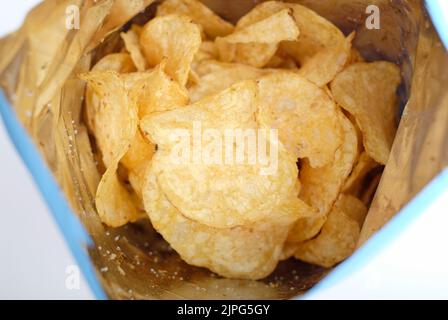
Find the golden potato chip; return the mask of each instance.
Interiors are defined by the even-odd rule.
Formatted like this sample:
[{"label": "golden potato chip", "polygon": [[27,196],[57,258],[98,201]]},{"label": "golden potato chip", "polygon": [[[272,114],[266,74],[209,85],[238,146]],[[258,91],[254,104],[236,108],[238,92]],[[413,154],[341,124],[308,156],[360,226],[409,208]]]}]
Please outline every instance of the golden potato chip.
[{"label": "golden potato chip", "polygon": [[143,28],[142,26],[136,24],[132,24],[130,30],[134,31],[132,32],[135,33],[138,37],[139,38],[140,38]]},{"label": "golden potato chip", "polygon": [[257,81],[259,90],[258,97],[258,107],[257,120],[265,126],[278,129],[280,139],[288,151],[298,158],[308,158],[312,167],[321,167],[333,162],[336,151],[342,143],[342,130],[335,104],[322,89],[295,73],[286,71],[272,74],[264,77]]},{"label": "golden potato chip", "polygon": [[[255,120],[256,84],[252,81],[241,82],[218,94],[183,108],[147,117],[141,123],[142,128],[159,147],[153,161],[159,184],[169,200],[186,217],[206,225],[222,228],[246,225],[266,218],[272,210],[285,200],[294,190],[298,173],[295,159],[290,156],[272,133],[266,133],[265,147],[271,156],[264,164],[256,154],[263,142],[259,136],[258,125]],[[179,150],[186,143],[189,149],[192,143],[193,149],[189,155],[176,162]],[[179,143],[179,135],[173,134],[174,130],[182,129],[188,136]],[[212,161],[208,162],[207,153],[211,154]],[[195,145],[201,145],[201,150],[195,149]],[[234,150],[234,145],[238,145],[242,148]],[[264,173],[269,167],[273,170]]]},{"label": "golden potato chip", "polygon": [[271,68],[292,69],[298,69],[297,65],[296,64],[293,59],[281,53],[280,51],[280,54],[278,49],[277,52],[268,62],[265,66],[267,68]]},{"label": "golden potato chip", "polygon": [[223,61],[244,63],[256,67],[262,67],[269,62],[276,52],[280,42],[286,40],[296,40],[300,32],[296,25],[289,9],[284,9],[271,15],[267,15],[262,18],[256,14],[252,20],[253,13],[249,13],[242,23],[239,22],[235,32],[224,38],[217,38],[216,43],[220,56]]},{"label": "golden potato chip", "polygon": [[360,52],[360,51],[355,48],[352,48],[351,51],[351,55],[348,64],[352,64],[356,63],[365,62],[365,60]]},{"label": "golden potato chip", "polygon": [[118,163],[128,150],[136,134],[138,122],[136,99],[133,92],[129,93],[126,88],[124,79],[114,71],[92,71],[81,76],[98,96],[100,100],[99,108],[95,114],[95,136],[103,157],[103,161],[107,168],[98,186],[95,203],[101,220],[108,225],[115,227],[123,225],[130,221],[134,221],[139,218],[140,213],[134,202],[132,197],[122,184],[117,176]]},{"label": "golden potato chip", "polygon": [[196,74],[200,77],[204,76],[210,73],[220,72],[230,68],[233,66],[239,67],[242,64],[230,63],[223,62],[216,60],[212,59],[208,60],[209,59],[201,61],[200,62],[196,64],[195,69]]},{"label": "golden potato chip", "polygon": [[182,86],[171,78],[163,71],[165,67],[163,62],[150,72],[140,73],[133,73],[125,75],[128,88],[139,88],[138,105],[139,119],[141,119],[145,116],[155,112],[160,112],[170,110],[174,108],[186,105],[189,100],[188,91]]},{"label": "golden potato chip", "polygon": [[[250,43],[248,44],[239,44],[238,46],[234,46],[234,56],[233,60],[237,62],[244,63],[256,67],[263,67],[268,65],[275,56],[279,46],[279,43],[271,43],[267,44],[263,43]],[[274,14],[286,9],[280,2],[271,1],[265,5],[263,4],[256,6],[239,20],[236,26],[236,30],[240,30],[270,17]]]},{"label": "golden potato chip", "polygon": [[356,197],[347,194],[341,193],[335,205],[343,209],[343,210],[347,216],[357,222],[359,227],[361,229],[366,217],[367,213],[367,208],[361,200]]},{"label": "golden potato chip", "polygon": [[331,82],[339,72],[341,72],[346,65],[351,56],[351,44],[355,35],[353,32],[345,41],[326,48],[320,51],[303,63],[299,71],[299,74],[320,87],[322,87]]},{"label": "golden potato chip", "polygon": [[139,168],[143,164],[150,161],[155,151],[155,145],[151,143],[144,138],[139,130],[137,130],[134,138],[127,152],[120,161],[128,170],[132,170],[135,168]]},{"label": "golden potato chip", "polygon": [[145,208],[155,228],[170,244],[173,249],[180,254],[183,260],[192,265],[205,267],[225,277],[247,279],[260,279],[270,274],[274,269],[281,255],[284,241],[290,227],[297,218],[298,214],[295,210],[291,210],[286,203],[286,210],[282,207],[272,210],[271,215],[266,219],[247,226],[227,228],[213,228],[187,218],[171,203],[160,187],[158,181],[156,173],[150,168],[146,174],[145,185],[143,191]]},{"label": "golden potato chip", "polygon": [[326,267],[331,267],[345,259],[352,254],[356,247],[360,232],[360,227],[357,221],[351,216],[360,217],[365,216],[367,209],[359,200],[353,197],[341,194],[330,213],[318,236],[315,238],[298,245],[294,255],[298,259],[310,263]]},{"label": "golden potato chip", "polygon": [[[92,69],[94,71],[115,71],[121,73],[134,72],[136,68],[129,54],[125,53],[114,53],[106,56],[99,60]],[[95,126],[94,122],[95,114],[99,107],[99,100],[92,89],[87,85],[85,97],[86,95],[86,115],[87,123],[91,131],[95,131]]]},{"label": "golden potato chip", "polygon": [[120,35],[124,42],[126,49],[129,53],[138,71],[144,71],[148,68],[148,64],[142,52],[140,47],[139,36],[134,30],[131,29],[125,33],[123,31]]},{"label": "golden potato chip", "polygon": [[360,155],[354,168],[350,175],[344,184],[342,191],[345,193],[350,194],[356,196],[360,196],[362,191],[363,182],[367,174],[380,165],[375,161],[364,151]]},{"label": "golden potato chip", "polygon": [[185,16],[171,15],[157,17],[150,21],[144,26],[140,38],[140,42],[145,56],[150,67],[154,67],[166,59],[165,72],[174,79],[180,84],[185,86],[190,72],[190,67],[195,55],[199,49],[201,42],[200,28]]},{"label": "golden potato chip", "polygon": [[[154,68],[151,72],[140,72],[127,74],[123,76],[126,87],[129,91],[133,90],[138,92],[137,98],[137,104],[139,119],[154,112],[160,112],[170,110],[177,107],[182,107],[188,103],[188,94],[186,89],[168,77],[163,70],[164,66],[163,63]],[[129,170],[129,180],[136,194],[141,198],[141,191],[145,169],[150,162],[155,151],[155,145],[142,136],[140,130],[137,130],[136,135],[127,152],[120,162]]]},{"label": "golden potato chip", "polygon": [[291,41],[282,43],[282,48],[298,62],[303,65],[313,56],[323,49],[343,43],[345,38],[342,32],[330,22],[310,9],[298,4],[287,3],[286,6],[292,9],[294,18],[300,31],[300,36],[298,41],[292,42]]},{"label": "golden potato chip", "polygon": [[400,70],[397,65],[387,62],[375,62],[373,63],[359,63],[351,65],[338,75],[331,84],[331,88],[335,101],[343,108],[354,116],[363,135],[364,144],[367,154],[379,163],[386,164],[391,148],[397,127],[396,123],[397,101],[396,91],[401,81]]},{"label": "golden potato chip", "polygon": [[292,11],[289,9],[284,9],[264,19],[236,30],[235,32],[221,39],[226,42],[235,44],[248,43],[273,44],[287,40],[292,41],[297,39],[300,33],[294,20],[291,15]]},{"label": "golden potato chip", "polygon": [[[129,97],[125,87],[124,81],[120,75],[113,71],[93,71],[80,75],[80,78],[86,81],[93,92],[98,96],[99,100],[98,108],[95,112],[95,137],[102,154],[103,161],[106,167],[110,166],[116,158],[120,158],[125,154],[121,151],[125,148],[126,141],[127,133],[131,131],[131,125],[135,126],[133,136],[137,127],[137,123],[134,123],[134,106],[129,103]],[[126,150],[129,146],[130,145],[126,145]]]},{"label": "golden potato chip", "polygon": [[92,71],[115,71],[119,73],[128,73],[136,71],[136,67],[133,62],[131,56],[127,53],[112,53],[105,56],[101,59],[93,66]]},{"label": "golden potato chip", "polygon": [[319,212],[320,211],[306,204],[306,203],[299,199],[301,202],[301,207],[300,212],[303,212],[290,231],[287,238],[287,243],[295,243],[302,242],[311,238],[318,234],[326,217],[323,213]]},{"label": "golden potato chip", "polygon": [[205,60],[209,60],[211,59],[215,60],[217,59],[219,55],[218,50],[214,42],[210,41],[203,41],[199,49],[194,58],[194,63],[199,63]]},{"label": "golden potato chip", "polygon": [[[300,219],[308,219],[311,221],[300,221],[296,222],[315,230],[319,230],[325,221],[329,212],[337,198],[344,183],[353,168],[358,152],[356,131],[354,127],[340,110],[338,116],[340,122],[343,128],[343,143],[341,147],[337,149],[333,162],[321,168],[313,168],[306,158],[302,163],[299,179],[301,180],[302,186],[299,198],[303,200],[309,205],[319,211],[318,215],[302,218]],[[306,234],[311,234],[311,231]]]},{"label": "golden potato chip", "polygon": [[108,168],[102,177],[98,186],[95,201],[96,207],[100,218],[102,222],[111,227],[120,227],[130,222],[134,222],[142,217],[141,212],[134,197],[126,188],[117,176],[118,162],[113,162]]},{"label": "golden potato chip", "polygon": [[268,70],[260,69],[241,64],[231,63],[220,63],[220,67],[216,67],[216,71],[211,72],[199,78],[198,84],[189,88],[191,102],[195,102],[205,97],[216,94],[221,91],[228,88],[237,83],[246,80],[256,79],[268,73]]},{"label": "golden potato chip", "polygon": [[145,180],[145,173],[147,169],[151,164],[150,160],[149,162],[145,162],[141,163],[141,165],[137,167],[133,167],[133,169],[129,171],[128,176],[129,182],[131,185],[136,195],[139,198],[140,202],[143,198],[143,188]]},{"label": "golden potato chip", "polygon": [[167,0],[157,7],[157,16],[162,16],[172,14],[184,15],[188,16],[196,23],[202,26],[205,33],[212,39],[219,36],[225,36],[233,32],[234,26],[228,22],[219,17],[206,6],[197,0]]}]

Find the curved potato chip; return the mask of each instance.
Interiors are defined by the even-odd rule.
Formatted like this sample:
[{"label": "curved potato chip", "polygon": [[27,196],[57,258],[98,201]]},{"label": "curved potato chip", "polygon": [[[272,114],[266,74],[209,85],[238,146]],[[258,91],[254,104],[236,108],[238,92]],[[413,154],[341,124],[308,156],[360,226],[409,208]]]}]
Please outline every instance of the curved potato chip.
[{"label": "curved potato chip", "polygon": [[150,167],[146,174],[145,186],[143,191],[145,208],[155,228],[181,257],[189,264],[207,268],[225,277],[247,279],[260,279],[270,274],[277,264],[282,252],[282,247],[289,229],[299,215],[295,210],[279,208],[272,211],[269,218],[255,223],[249,226],[228,228],[216,228],[210,227],[184,217],[169,200],[160,188],[156,174]]},{"label": "curved potato chip", "polygon": [[300,33],[293,18],[291,18],[291,9],[284,9],[270,15],[266,15],[262,18],[256,14],[256,19],[249,18],[253,15],[249,13],[247,18],[237,25],[236,31],[224,38],[217,38],[216,41],[221,60],[229,62],[233,61],[246,64],[256,67],[262,67],[267,64],[277,51],[278,45],[281,41],[290,40],[296,40]]},{"label": "curved potato chip", "polygon": [[355,35],[353,32],[345,41],[326,48],[320,51],[303,63],[303,64],[298,73],[321,88],[322,87],[331,82],[339,72],[341,72],[346,65],[351,56],[351,44]]},{"label": "curved potato chip", "polygon": [[[238,46],[234,46],[234,56],[232,59],[236,62],[247,64],[256,67],[265,67],[273,59],[278,48],[278,43],[271,43],[267,44],[259,43],[251,43],[247,44],[239,44]],[[239,20],[236,26],[236,30],[239,30],[265,19],[282,10],[285,9],[279,2],[273,2],[277,10],[273,10],[269,7],[262,5],[256,6]]]},{"label": "curved potato chip", "polygon": [[[132,73],[124,75],[125,84],[129,91],[138,91],[137,100],[139,119],[154,112],[160,112],[169,110],[186,105],[189,99],[186,89],[168,77],[163,70],[163,62],[150,72],[146,72]],[[151,160],[155,150],[155,145],[142,136],[139,129],[129,149],[120,162],[129,170],[129,180],[136,194],[141,198],[142,179],[144,170]]]},{"label": "curved potato chip", "polygon": [[335,205],[342,209],[348,217],[352,219],[357,222],[359,227],[361,229],[366,217],[368,210],[365,204],[361,200],[356,197],[347,194],[341,193]]},{"label": "curved potato chip", "polygon": [[212,39],[219,36],[225,36],[233,32],[234,26],[230,23],[224,20],[218,16],[206,6],[199,1],[195,0],[167,0],[157,7],[157,16],[162,16],[172,14],[187,15],[196,23],[202,26],[205,33]]},{"label": "curved potato chip", "polygon": [[134,30],[131,29],[125,33],[123,31],[120,35],[124,42],[126,49],[129,53],[138,71],[144,71],[148,68],[148,64],[142,52],[140,47],[139,36]]},{"label": "curved potato chip", "polygon": [[190,66],[201,44],[201,35],[200,28],[185,16],[171,15],[157,17],[148,22],[143,28],[140,38],[140,43],[146,58],[150,67],[156,66],[164,60],[166,60],[165,71],[168,75],[172,77],[182,85],[186,84],[190,70]]},{"label": "curved potato chip", "polygon": [[356,63],[365,62],[365,60],[360,52],[360,51],[355,48],[352,48],[351,50],[351,54],[350,59],[348,63],[348,64],[352,64]]},{"label": "curved potato chip", "polygon": [[221,63],[219,68],[216,68],[217,70],[200,77],[198,84],[189,89],[191,102],[195,102],[205,97],[216,94],[221,91],[228,88],[237,83],[246,80],[250,80],[258,78],[269,72],[269,71],[248,66],[243,64],[225,63]]},{"label": "curved potato chip", "polygon": [[382,62],[364,63],[358,63],[351,65],[338,75],[331,84],[331,88],[335,101],[343,108],[354,116],[360,129],[363,133],[364,145],[367,153],[377,162],[383,164],[387,162],[396,131],[397,96],[396,91],[401,81],[400,70],[394,63]]},{"label": "curved potato chip", "polygon": [[277,50],[277,52],[269,61],[265,66],[267,68],[272,68],[291,69],[298,69],[297,65],[293,59],[281,53],[281,50]]},{"label": "curved potato chip", "polygon": [[308,204],[322,212],[327,213],[333,204],[342,188],[344,183],[352,170],[357,157],[358,149],[356,132],[354,127],[341,111],[338,111],[338,118],[343,129],[343,142],[341,147],[336,150],[335,158],[333,162],[323,167],[317,168],[312,167],[307,160],[303,161],[299,178],[302,184],[301,192],[299,196]]},{"label": "curved potato chip", "polygon": [[259,110],[257,116],[258,121],[268,127],[278,129],[280,139],[290,153],[299,158],[308,158],[312,167],[321,167],[332,162],[336,151],[342,143],[342,136],[341,126],[335,104],[322,89],[295,73],[283,71],[266,76],[257,81],[259,90],[258,101]]},{"label": "curved potato chip", "polygon": [[[297,173],[297,167],[295,161],[277,140],[271,136],[266,137],[268,153],[275,156],[267,160],[268,164],[264,164],[259,159],[249,160],[251,146],[257,148],[261,142],[255,117],[255,108],[256,84],[250,80],[235,85],[215,96],[209,97],[187,107],[147,117],[142,122],[141,127],[159,147],[153,161],[160,186],[170,201],[188,218],[210,226],[221,228],[245,225],[266,218],[270,213],[271,209],[277,207],[295,188]],[[178,155],[179,136],[171,133],[182,128],[188,135],[187,146],[190,147],[191,137],[193,137],[193,144],[200,142],[202,150],[218,149],[218,162],[206,163],[203,153],[198,155],[202,158],[197,159],[195,149],[193,155],[176,162],[172,161]],[[242,147],[242,161],[234,160],[234,144]],[[206,130],[212,130],[218,138],[208,139]],[[222,151],[225,144],[230,145],[232,149],[225,155]],[[263,171],[272,167],[273,170],[264,174]],[[230,154],[231,162],[227,161]],[[249,138],[245,139],[247,131]]]},{"label": "curved potato chip", "polygon": [[[196,64],[201,62],[205,60],[208,60],[213,59],[213,60],[217,59],[219,55],[218,50],[214,42],[209,41],[205,41],[203,42],[202,42],[198,52],[196,54],[194,58],[194,63]],[[193,69],[195,69],[194,66]]]},{"label": "curved potato chip", "polygon": [[130,89],[138,87],[139,92],[138,101],[139,118],[141,119],[145,116],[155,112],[160,112],[170,110],[176,107],[183,106],[187,104],[189,100],[188,91],[182,86],[167,75],[164,71],[164,63],[161,63],[150,72],[145,72],[126,74],[125,76],[127,85]]},{"label": "curved potato chip", "polygon": [[[318,210],[319,214],[309,217],[305,217],[298,220],[297,223],[306,227],[308,232],[306,234],[307,237],[313,233],[309,230],[319,231],[326,219],[328,214],[339,194],[343,185],[351,171],[355,162],[358,153],[357,138],[356,132],[354,127],[340,110],[338,116],[340,122],[343,128],[343,144],[336,152],[335,158],[333,162],[321,168],[313,168],[306,159],[302,164],[299,178],[302,183],[302,186],[299,198],[303,200],[309,205]],[[310,221],[301,221],[302,219]]]},{"label": "curved potato chip", "polygon": [[128,170],[133,170],[140,167],[143,164],[150,161],[155,151],[155,146],[144,138],[139,130],[137,130],[134,138],[126,154],[122,157],[121,162]]},{"label": "curved potato chip", "polygon": [[292,10],[288,9],[284,9],[264,19],[236,30],[234,33],[220,39],[228,43],[239,44],[250,43],[273,44],[288,40],[292,41],[297,39],[300,33],[292,16]]},{"label": "curved potato chip", "polygon": [[[92,69],[92,71],[115,71],[121,73],[134,72],[136,68],[129,54],[125,53],[114,53],[106,56],[99,60]],[[87,123],[91,131],[95,132],[95,114],[99,107],[99,100],[92,89],[87,85],[86,92],[86,113]]]},{"label": "curved potato chip", "polygon": [[118,164],[129,148],[136,134],[138,122],[136,99],[134,93],[130,93],[126,90],[125,81],[115,71],[93,71],[79,76],[91,86],[100,99],[99,109],[95,115],[95,136],[103,156],[103,160],[107,168],[98,186],[95,202],[101,221],[112,227],[117,227],[136,220],[140,217],[140,213],[135,204],[132,196],[121,183],[117,175]]},{"label": "curved potato chip", "polygon": [[298,4],[287,3],[286,6],[292,9],[294,18],[300,31],[300,36],[298,41],[292,42],[291,41],[282,43],[282,48],[298,62],[303,65],[312,57],[320,51],[326,48],[340,44],[344,42],[345,38],[341,31],[329,21],[319,15],[310,9]]},{"label": "curved potato chip", "polygon": [[367,212],[367,208],[359,200],[354,197],[341,194],[331,211],[319,235],[315,238],[298,245],[294,255],[298,259],[310,263],[326,267],[331,267],[345,259],[352,254],[356,247],[360,232],[360,228],[358,219],[364,217]]},{"label": "curved potato chip", "polygon": [[299,199],[301,201],[301,205],[300,212],[303,212],[290,231],[287,238],[287,243],[295,243],[302,242],[306,240],[310,239],[316,235],[320,230],[322,226],[321,217],[323,218],[323,214],[316,209],[308,205],[303,201]]},{"label": "curved potato chip", "polygon": [[367,174],[380,165],[375,161],[364,151],[361,154],[353,170],[348,178],[345,183],[342,189],[343,192],[349,194],[356,196],[360,196],[362,191],[363,182]]},{"label": "curved potato chip", "polygon": [[143,198],[143,188],[145,180],[145,173],[147,169],[151,164],[150,160],[149,162],[145,162],[140,165],[141,166],[135,167],[128,173],[129,184],[130,183],[136,195],[139,199],[141,202]]}]

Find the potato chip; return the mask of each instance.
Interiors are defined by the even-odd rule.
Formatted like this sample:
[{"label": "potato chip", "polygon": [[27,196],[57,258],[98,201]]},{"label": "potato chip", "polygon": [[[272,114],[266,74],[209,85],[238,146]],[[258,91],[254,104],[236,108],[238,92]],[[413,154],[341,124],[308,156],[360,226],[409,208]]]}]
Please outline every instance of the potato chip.
[{"label": "potato chip", "polygon": [[288,40],[293,41],[297,39],[300,33],[294,20],[291,15],[292,11],[289,9],[284,9],[264,19],[236,30],[235,32],[221,39],[222,40],[228,43],[239,44],[250,43],[273,44]]},{"label": "potato chip", "polygon": [[277,50],[277,52],[268,62],[265,66],[267,68],[272,68],[291,69],[298,69],[297,65],[293,59],[281,53],[281,50]]},{"label": "potato chip", "polygon": [[124,42],[126,49],[129,53],[138,71],[144,71],[148,68],[148,64],[142,52],[140,47],[139,36],[135,31],[131,29],[125,33],[123,31],[120,35]]},{"label": "potato chip", "polygon": [[[106,56],[99,60],[92,69],[94,71],[116,71],[122,73],[132,72],[136,70],[136,68],[129,54],[125,53],[114,53]],[[87,123],[91,131],[95,131],[95,126],[94,122],[95,114],[99,107],[99,100],[91,88],[87,85],[86,92],[86,115]]]},{"label": "potato chip", "polygon": [[133,167],[133,169],[128,172],[128,179],[130,184],[136,195],[139,199],[139,201],[142,201],[143,197],[143,188],[145,180],[145,173],[147,169],[151,164],[150,160],[149,162],[145,162],[141,163],[141,165],[137,167]]},{"label": "potato chip", "polygon": [[355,48],[352,48],[351,51],[351,55],[348,64],[352,64],[356,63],[365,62],[365,60],[359,50]]},{"label": "potato chip", "polygon": [[[165,65],[162,63],[155,68],[150,72],[140,72],[127,74],[122,77],[125,79],[125,85],[128,90],[138,91],[137,104],[139,119],[154,112],[160,112],[169,110],[186,105],[188,101],[188,94],[186,89],[168,77],[163,70]],[[120,162],[128,169],[129,180],[136,194],[141,198],[141,191],[145,169],[150,162],[155,151],[155,145],[143,136],[138,129],[136,135],[127,152]]]},{"label": "potato chip", "polygon": [[158,181],[156,173],[150,168],[146,174],[145,184],[143,192],[145,208],[155,228],[170,244],[174,250],[179,253],[183,260],[192,265],[205,267],[225,277],[247,279],[260,279],[270,274],[274,269],[281,255],[284,241],[290,227],[297,218],[298,213],[290,208],[285,209],[281,207],[272,211],[270,217],[265,220],[259,221],[249,226],[228,228],[213,228],[187,218],[171,203],[160,187]]},{"label": "potato chip", "polygon": [[[258,125],[255,120],[256,84],[252,81],[246,81],[235,85],[225,91],[186,107],[148,117],[142,121],[141,127],[159,147],[153,161],[159,184],[169,200],[186,217],[206,225],[221,228],[240,226],[264,219],[270,214],[271,209],[276,207],[286,199],[295,189],[297,170],[296,162],[273,136],[267,135],[265,143],[269,153],[275,153],[275,159],[267,159],[268,165],[256,159],[253,163],[249,158],[256,153],[249,153],[252,145],[256,150],[261,142],[258,137]],[[202,150],[216,149],[218,160],[207,164],[202,153],[197,159],[196,150],[191,151],[192,155],[177,162],[173,161],[179,151],[179,136],[171,133],[182,128],[188,135],[187,144],[189,148],[193,136],[193,145],[200,144]],[[242,146],[242,161],[238,162],[233,160],[238,151],[233,150],[235,144]],[[244,142],[238,142],[238,131],[241,137],[248,132],[249,137],[253,134],[253,140],[241,138]],[[276,165],[271,172],[263,174],[264,169],[272,165]],[[210,139],[206,134],[207,130],[213,130],[214,138]],[[230,141],[231,151],[222,152],[229,141]]]},{"label": "potato chip", "polygon": [[190,72],[190,67],[195,55],[199,49],[201,42],[200,28],[185,16],[171,15],[157,17],[150,21],[144,26],[140,38],[140,42],[145,56],[150,67],[154,67],[166,59],[165,72],[174,79],[180,84],[185,86]]},{"label": "potato chip", "polygon": [[362,152],[353,170],[348,178],[345,183],[342,189],[343,192],[349,194],[360,197],[363,186],[363,182],[366,177],[366,175],[374,169],[380,165],[372,159],[366,152]]},{"label": "potato chip", "polygon": [[188,91],[182,86],[171,78],[163,71],[165,67],[163,62],[150,72],[142,73],[137,73],[127,74],[126,77],[127,87],[132,88],[139,87],[138,107],[139,119],[141,119],[145,116],[155,112],[160,112],[170,110],[187,104],[189,100]]},{"label": "potato chip", "polygon": [[191,18],[196,23],[202,26],[205,33],[212,39],[219,36],[225,36],[233,32],[234,26],[230,23],[222,19],[213,12],[206,6],[199,1],[195,0],[167,0],[157,7],[157,16],[163,16],[171,14],[185,15]]},{"label": "potato chip", "polygon": [[354,116],[360,129],[363,133],[364,144],[367,154],[379,163],[386,164],[391,148],[397,127],[396,123],[397,101],[396,90],[401,81],[400,70],[396,65],[388,62],[376,62],[372,63],[359,63],[351,65],[337,76],[331,84],[331,88],[335,101],[343,108]]},{"label": "potato chip", "polygon": [[280,139],[290,153],[299,158],[308,158],[312,167],[321,167],[333,162],[336,151],[342,143],[342,131],[336,107],[334,103],[323,90],[297,74],[292,72],[277,72],[257,80],[259,89],[258,102],[258,109],[257,120],[265,126],[278,129]]},{"label": "potato chip", "polygon": [[132,170],[135,168],[139,168],[143,164],[150,161],[155,151],[155,145],[146,140],[138,129],[134,138],[127,152],[120,161],[128,170]]},{"label": "potato chip", "polygon": [[354,196],[342,193],[341,193],[335,205],[343,209],[343,210],[347,216],[357,222],[359,227],[361,229],[366,217],[367,213],[367,208],[361,200]]},{"label": "potato chip", "polygon": [[351,44],[355,35],[353,32],[345,41],[326,48],[320,51],[306,61],[299,70],[299,74],[320,87],[322,87],[331,82],[339,72],[341,72],[346,65],[351,56]]},{"label": "potato chip", "polygon": [[208,41],[203,41],[199,49],[194,58],[194,63],[199,63],[205,60],[209,60],[211,59],[215,60],[217,59],[219,55],[218,50],[214,42]]},{"label": "potato chip", "polygon": [[235,32],[224,38],[217,38],[216,42],[220,56],[223,61],[232,62],[232,61],[247,64],[256,67],[262,67],[269,62],[276,52],[280,42],[286,40],[296,40],[300,32],[296,25],[289,9],[284,9],[271,15],[267,15],[258,20],[259,16],[255,14],[257,19],[249,18],[253,15],[250,12],[241,24],[239,21]]},{"label": "potato chip", "polygon": [[237,83],[246,80],[256,79],[268,73],[269,71],[241,64],[231,63],[221,63],[219,68],[215,71],[200,77],[197,85],[193,86],[189,89],[191,102],[195,102],[205,97],[216,94],[221,91],[228,88]]},{"label": "potato chip", "polygon": [[96,206],[101,220],[109,226],[116,227],[136,220],[140,217],[140,213],[134,202],[132,197],[117,177],[118,164],[129,148],[136,134],[138,122],[136,99],[133,93],[128,93],[123,78],[114,71],[92,71],[80,76],[95,92],[100,100],[99,108],[95,114],[95,136],[103,157],[103,161],[107,168],[98,186],[96,197]]},{"label": "potato chip", "polygon": [[[294,255],[298,259],[310,263],[326,267],[331,267],[345,259],[352,254],[356,247],[360,232],[360,227],[357,219],[365,215],[367,211],[366,207],[357,199],[353,197],[341,194],[338,200],[329,214],[327,219],[319,235],[315,238],[298,245]],[[352,218],[354,215],[356,219]]]},{"label": "potato chip", "polygon": [[[299,179],[302,183],[302,186],[299,198],[303,200],[309,205],[319,211],[318,215],[303,218],[311,221],[300,221],[296,222],[308,227],[308,229],[319,230],[325,221],[327,216],[338,196],[345,181],[352,170],[358,153],[356,132],[354,127],[340,110],[338,116],[340,122],[343,128],[343,144],[336,152],[335,158],[333,162],[321,168],[313,168],[306,159],[302,163]],[[313,234],[309,231],[306,235]]]},{"label": "potato chip", "polygon": [[303,212],[290,231],[287,238],[288,243],[297,243],[302,242],[311,238],[318,234],[326,217],[323,213],[316,209],[306,204],[306,203],[299,199],[301,202],[301,207],[300,211]]},{"label": "potato chip", "polygon": [[342,32],[330,22],[310,9],[298,4],[287,3],[285,5],[293,10],[293,16],[300,31],[300,36],[297,42],[285,42],[280,46],[299,63],[303,65],[312,57],[323,49],[343,43],[345,38]]}]

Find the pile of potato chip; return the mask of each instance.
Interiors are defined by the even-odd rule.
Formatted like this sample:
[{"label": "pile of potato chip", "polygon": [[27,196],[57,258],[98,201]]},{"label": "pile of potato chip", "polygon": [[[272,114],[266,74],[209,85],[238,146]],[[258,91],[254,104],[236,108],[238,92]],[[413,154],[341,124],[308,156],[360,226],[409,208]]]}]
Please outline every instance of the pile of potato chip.
[{"label": "pile of potato chip", "polygon": [[[328,268],[345,259],[354,251],[378,178],[379,167],[387,162],[396,129],[397,88],[401,81],[399,67],[389,62],[366,63],[352,44],[355,34],[345,35],[333,24],[302,5],[274,1],[264,2],[245,15],[234,25],[222,19],[197,0],[166,0],[158,6],[156,16],[143,26],[135,25],[121,35],[124,45],[123,51],[104,56],[89,72],[79,76],[86,81],[86,120],[97,144],[105,170],[96,194],[96,206],[102,222],[115,228],[148,215],[154,227],[187,263],[207,268],[226,278],[260,279],[270,274],[280,260],[292,257]],[[181,127],[192,133],[194,121],[201,121],[203,127],[217,129],[271,128],[279,130],[278,168],[273,175],[261,175],[259,166],[253,164],[223,165],[188,162],[175,166],[167,159],[175,143],[167,132]]]}]

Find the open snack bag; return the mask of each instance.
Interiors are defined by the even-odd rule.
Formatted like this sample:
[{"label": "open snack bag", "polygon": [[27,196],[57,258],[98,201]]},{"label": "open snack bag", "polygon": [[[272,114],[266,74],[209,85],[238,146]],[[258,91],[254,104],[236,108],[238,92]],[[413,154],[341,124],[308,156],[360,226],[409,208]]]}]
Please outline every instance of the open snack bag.
[{"label": "open snack bag", "polygon": [[0,40],[0,82],[5,96],[57,182],[72,212],[52,204],[56,198],[41,185],[55,216],[70,242],[76,230],[64,224],[64,215],[78,216],[91,241],[70,244],[86,251],[76,255],[98,297],[149,299],[288,299],[302,295],[341,262],[347,259],[416,195],[427,184],[448,164],[447,128],[448,114],[448,57],[420,1],[352,0],[319,1],[163,0],[47,0],[32,10],[19,30]]}]

